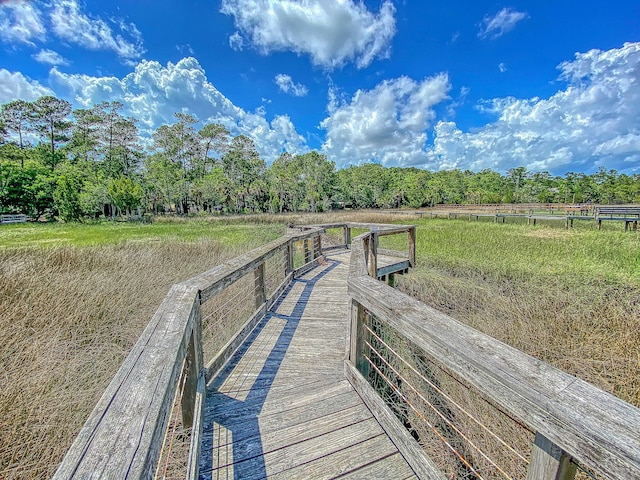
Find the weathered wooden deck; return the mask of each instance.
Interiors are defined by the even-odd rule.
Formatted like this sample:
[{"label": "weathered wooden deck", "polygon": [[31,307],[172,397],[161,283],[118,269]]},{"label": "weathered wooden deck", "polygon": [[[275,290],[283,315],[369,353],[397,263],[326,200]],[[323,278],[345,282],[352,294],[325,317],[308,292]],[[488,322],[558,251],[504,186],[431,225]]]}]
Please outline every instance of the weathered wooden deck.
[{"label": "weathered wooden deck", "polygon": [[[211,479],[308,478],[416,478],[414,473],[344,375],[344,362],[347,350],[349,304],[347,294],[349,253],[337,253],[327,257],[324,264],[294,280],[227,364],[208,386],[200,467],[200,478]],[[392,258],[378,259],[384,265],[393,262]]]}]

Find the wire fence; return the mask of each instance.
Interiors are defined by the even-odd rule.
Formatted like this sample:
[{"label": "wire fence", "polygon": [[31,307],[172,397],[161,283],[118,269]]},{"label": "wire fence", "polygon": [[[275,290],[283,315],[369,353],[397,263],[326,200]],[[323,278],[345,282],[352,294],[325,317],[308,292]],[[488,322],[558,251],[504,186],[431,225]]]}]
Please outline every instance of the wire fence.
[{"label": "wire fence", "polygon": [[182,403],[185,391],[185,387],[187,382],[187,374],[189,367],[186,356],[182,366],[181,373],[173,399],[166,428],[154,477],[157,480],[175,480],[187,478],[188,461],[191,439],[191,428],[186,428],[183,423]]},{"label": "wire fence", "polygon": [[339,228],[327,228],[323,234],[321,235],[321,239],[323,250],[328,250],[343,246],[345,245],[345,241],[343,228],[341,227]]},{"label": "wire fence", "polygon": [[288,259],[287,254],[287,250],[283,249],[275,255],[266,260],[265,265],[264,277],[265,285],[265,291],[267,298],[273,295],[278,287],[282,284],[286,276]]},{"label": "wire fence", "polygon": [[257,284],[254,273],[252,272],[245,275],[206,302],[201,306],[202,318],[202,343],[203,357],[205,365],[216,356],[216,355],[249,318],[256,309],[256,296],[261,287]]},{"label": "wire fence", "polygon": [[374,316],[369,325],[365,325],[365,358],[369,367],[368,380],[412,435],[423,447],[426,453],[448,478],[476,480],[525,478],[534,433],[486,398],[477,390],[446,369]]}]

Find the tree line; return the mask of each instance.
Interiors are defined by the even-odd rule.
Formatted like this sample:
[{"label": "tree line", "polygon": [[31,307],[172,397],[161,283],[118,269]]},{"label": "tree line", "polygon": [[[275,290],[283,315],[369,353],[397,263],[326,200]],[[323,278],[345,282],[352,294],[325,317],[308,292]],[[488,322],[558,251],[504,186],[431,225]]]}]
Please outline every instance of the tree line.
[{"label": "tree line", "polygon": [[217,123],[202,123],[189,113],[175,113],[175,123],[162,125],[155,130],[151,139],[141,139],[138,129],[138,119],[123,116],[123,103],[103,102],[86,109],[73,109],[68,101],[45,95],[31,103],[19,99],[0,106],[0,213],[24,213],[33,218],[58,218],[66,221],[131,214],[140,210],[156,213],[240,213],[302,211],[317,212],[341,207],[366,208],[426,207],[438,204],[529,203],[640,203],[640,174],[629,175],[602,168],[595,174],[571,173],[556,177],[546,172],[528,172],[525,167],[512,168],[504,175],[491,170],[477,172],[457,170],[432,172],[416,168],[386,167],[376,164],[368,164],[336,170],[336,165],[316,150],[297,156],[285,151],[268,167],[251,139],[244,135],[232,136],[226,127]]}]

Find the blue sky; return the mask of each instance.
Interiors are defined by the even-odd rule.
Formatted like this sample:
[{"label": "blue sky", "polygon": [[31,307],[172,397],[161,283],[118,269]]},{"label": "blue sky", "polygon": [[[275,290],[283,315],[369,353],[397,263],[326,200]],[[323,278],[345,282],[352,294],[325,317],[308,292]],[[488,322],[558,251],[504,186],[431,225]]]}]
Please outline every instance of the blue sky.
[{"label": "blue sky", "polygon": [[204,122],[223,122],[233,134],[249,134],[268,163],[285,150],[296,154],[317,148],[340,166],[376,162],[389,166],[416,166],[433,170],[459,168],[477,171],[488,168],[503,172],[515,166],[556,174],[596,171],[600,166],[628,173],[640,173],[640,3],[636,1],[580,2],[539,0],[535,2],[432,1],[268,0],[169,1],[165,0],[108,1],[52,0],[44,2],[0,0],[0,104],[20,97],[30,101],[43,94],[53,94],[71,101],[74,107],[87,107],[104,100],[121,100],[128,114],[139,118],[141,134],[147,137],[159,124],[173,122],[173,112],[190,112]]}]

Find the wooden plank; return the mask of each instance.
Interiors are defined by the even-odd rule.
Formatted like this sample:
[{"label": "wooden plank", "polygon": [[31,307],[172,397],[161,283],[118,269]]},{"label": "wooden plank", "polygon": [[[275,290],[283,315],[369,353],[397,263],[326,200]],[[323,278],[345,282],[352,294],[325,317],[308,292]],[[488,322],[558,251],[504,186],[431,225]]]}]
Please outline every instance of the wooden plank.
[{"label": "wooden plank", "polygon": [[100,399],[55,474],[54,479],[87,478],[148,478],[156,466],[170,408],[189,340],[188,333],[192,331],[199,302],[198,289],[181,283],[173,286],[156,313]]},{"label": "wooden plank", "polygon": [[[351,480],[388,479],[406,479],[415,477],[415,474],[409,465],[404,459],[400,453],[394,450],[394,453],[386,457],[374,461],[358,469],[348,472],[338,478],[345,480]],[[363,452],[363,457],[367,458],[367,452]]]},{"label": "wooden plank", "polygon": [[422,448],[405,428],[380,397],[358,371],[349,361],[344,361],[345,375],[354,387],[364,402],[385,431],[403,457],[420,479],[446,480],[446,478],[433,462],[427,457]]},{"label": "wooden plank", "polygon": [[[263,478],[264,474],[260,467],[264,464],[268,477],[304,464],[308,464],[318,459],[362,442],[379,435],[384,435],[376,421],[372,418],[360,422],[293,444],[277,449],[271,450],[265,442],[264,449],[264,455],[252,457],[242,462],[243,479],[249,480]],[[313,478],[315,472],[309,472],[308,476]],[[234,470],[236,469],[239,462],[235,462]]]},{"label": "wooden plank", "polygon": [[379,278],[387,275],[405,271],[410,268],[410,264],[409,259],[405,261],[399,262],[381,267],[377,269],[377,273],[376,278]]},{"label": "wooden plank", "polygon": [[274,434],[280,430],[298,425],[304,425],[326,416],[343,412],[347,414],[353,409],[362,409],[362,403],[359,397],[352,392],[348,392],[320,399],[312,403],[306,403],[283,411],[262,413],[258,416],[259,432],[252,432],[247,428],[243,428],[242,424],[255,423],[255,418],[244,419],[225,426],[234,428],[233,442],[242,441],[257,435]]},{"label": "wooden plank", "polygon": [[[230,424],[230,419],[238,419],[245,418],[251,415],[256,411],[256,406],[261,414],[284,411],[302,405],[309,405],[311,399],[315,398],[318,400],[322,398],[329,392],[334,392],[335,394],[352,392],[352,386],[347,382],[342,382],[337,385],[331,381],[326,382],[318,384],[318,388],[310,393],[308,385],[295,385],[290,387],[288,395],[278,396],[274,398],[270,398],[265,402],[263,398],[249,399],[245,401],[239,406],[234,404],[230,405],[221,402],[219,398],[209,392],[207,405],[205,411],[205,418],[219,420],[219,423]],[[302,395],[307,391],[308,395]]]},{"label": "wooden plank", "polygon": [[[259,432],[257,436],[255,431],[251,431],[240,440],[235,440],[235,432],[247,423],[239,423],[234,426],[233,451],[233,462],[237,463],[262,455],[267,456],[269,453],[312,440],[325,435],[351,427],[358,428],[367,421],[376,423],[367,409],[361,405],[357,407],[353,407],[344,411],[330,413],[308,422],[299,423],[268,432]],[[381,434],[382,430],[378,428],[377,434]]]},{"label": "wooden plank", "polygon": [[349,280],[349,294],[397,331],[401,332],[415,344],[480,391],[487,395],[509,412],[559,446],[583,465],[617,479],[640,478],[640,410],[584,381],[574,377],[469,327],[434,309],[373,279],[360,277]]},{"label": "wooden plank", "polygon": [[[372,462],[381,461],[398,452],[385,435],[379,435],[312,461],[269,476],[271,480],[299,478],[329,479],[338,478],[360,471]],[[374,476],[366,477],[361,476],[357,478],[378,479],[391,479],[403,478],[407,469],[412,473],[405,461],[404,466],[400,465],[400,471],[393,472],[387,469],[388,476]]]}]

